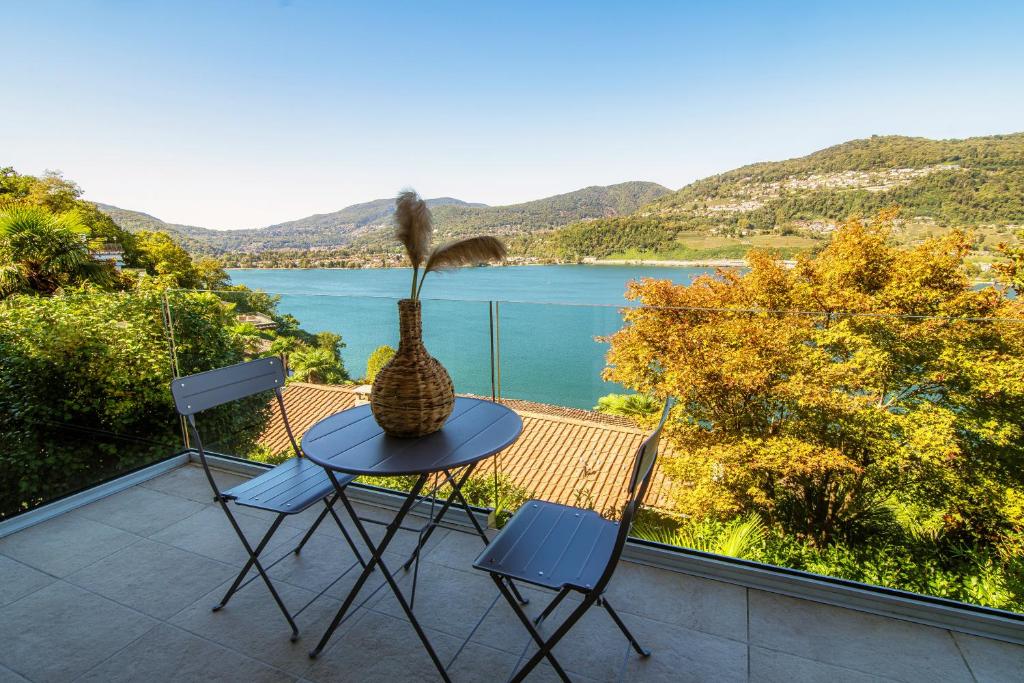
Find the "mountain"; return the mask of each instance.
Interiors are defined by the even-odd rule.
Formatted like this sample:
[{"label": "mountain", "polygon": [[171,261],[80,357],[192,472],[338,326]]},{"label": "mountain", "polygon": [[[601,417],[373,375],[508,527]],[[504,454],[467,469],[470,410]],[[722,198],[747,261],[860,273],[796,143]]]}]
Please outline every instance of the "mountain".
[{"label": "mountain", "polygon": [[[218,230],[166,222],[149,214],[100,203],[96,204],[99,209],[110,216],[120,227],[135,232],[142,230],[167,232],[176,235],[189,250],[218,252],[239,251],[257,251],[276,248],[312,248],[337,246],[350,242],[352,237],[368,226],[383,225],[394,211],[394,199],[389,198],[353,205],[332,213],[314,215],[292,221],[256,229]],[[435,207],[451,204],[468,207],[484,207],[484,204],[473,204],[452,198],[427,199],[428,206]]]},{"label": "mountain", "polygon": [[120,227],[131,232],[148,231],[162,231],[178,236],[184,245],[191,250],[203,246],[208,240],[215,239],[219,232],[211,229],[187,225],[168,223],[149,214],[137,211],[129,210],[107,204],[95,202],[98,209],[110,216],[113,221]]},{"label": "mountain", "polygon": [[[255,252],[268,250],[326,248],[350,246],[360,248],[381,247],[392,243],[390,217],[394,210],[394,198],[387,198],[353,205],[332,213],[320,214],[263,228],[222,231],[166,223],[150,215],[105,204],[96,204],[100,209],[109,214],[116,223],[129,230],[164,230],[179,235],[188,248],[216,253],[231,252]],[[641,206],[671,192],[666,188],[650,182],[627,182],[606,187],[596,186],[525,203],[495,207],[449,198],[428,199],[438,236],[442,239],[467,234],[517,235],[557,228],[582,219],[628,215]]]},{"label": "mountain", "polygon": [[756,163],[701,180],[652,201],[627,217],[577,223],[558,232],[546,242],[547,248],[564,257],[658,254],[664,257],[692,258],[697,251],[706,256],[739,256],[752,246],[781,247],[782,251],[814,247],[851,214],[869,215],[882,208],[899,205],[904,222],[898,238],[910,243],[936,231],[956,227],[973,228],[979,239],[979,250],[991,249],[1024,224],[1024,133],[957,140],[942,140],[897,136],[878,136],[846,142],[796,159]]},{"label": "mountain", "polygon": [[[312,245],[321,246],[337,246],[351,242],[352,238],[373,228],[390,224],[390,218],[395,210],[395,198],[386,198],[353,205],[332,213],[319,214],[246,232],[245,238],[250,241],[240,247],[255,250],[274,248]],[[455,207],[469,210],[486,207],[486,204],[472,203],[449,197],[426,199],[427,203],[435,213],[440,207]]]}]

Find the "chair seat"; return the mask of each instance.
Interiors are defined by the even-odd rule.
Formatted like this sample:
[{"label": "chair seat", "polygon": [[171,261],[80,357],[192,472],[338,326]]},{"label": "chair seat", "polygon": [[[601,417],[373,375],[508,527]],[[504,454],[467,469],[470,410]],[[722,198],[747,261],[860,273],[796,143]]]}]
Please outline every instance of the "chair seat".
[{"label": "chair seat", "polygon": [[[223,492],[224,497],[233,500],[240,505],[282,513],[289,514],[301,512],[334,492],[334,488],[325,470],[320,466],[305,458],[293,457],[262,474]],[[339,484],[344,486],[356,477],[351,475],[338,475]]]},{"label": "chair seat", "polygon": [[613,552],[618,523],[603,518],[593,511],[543,501],[531,500],[524,504],[474,562],[475,568],[552,589],[569,587],[585,591],[593,587],[601,576]]}]

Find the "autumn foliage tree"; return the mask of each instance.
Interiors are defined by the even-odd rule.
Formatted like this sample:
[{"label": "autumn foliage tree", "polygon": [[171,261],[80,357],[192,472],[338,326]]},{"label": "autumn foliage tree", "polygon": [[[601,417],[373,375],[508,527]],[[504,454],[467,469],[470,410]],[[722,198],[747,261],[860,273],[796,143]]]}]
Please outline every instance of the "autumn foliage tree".
[{"label": "autumn foliage tree", "polygon": [[951,537],[987,543],[1024,528],[1024,328],[1021,303],[995,288],[973,289],[963,270],[970,238],[956,231],[905,250],[889,243],[893,214],[885,211],[870,222],[851,218],[821,253],[801,258],[792,269],[763,251],[749,254],[749,272],[723,271],[696,279],[689,287],[651,278],[630,284],[627,296],[643,306],[625,310],[625,327],[612,336],[605,377],[639,392],[679,398],[669,434],[679,454],[664,466],[674,480],[679,511],[695,518],[728,518],[752,513],[814,545],[861,538],[882,523],[923,524]]}]

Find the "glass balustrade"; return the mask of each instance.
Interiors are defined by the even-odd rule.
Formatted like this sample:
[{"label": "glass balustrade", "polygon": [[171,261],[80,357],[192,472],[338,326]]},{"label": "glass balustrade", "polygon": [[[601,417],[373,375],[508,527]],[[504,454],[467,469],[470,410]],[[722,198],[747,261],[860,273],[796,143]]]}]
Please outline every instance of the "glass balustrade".
[{"label": "glass balustrade", "polygon": [[[424,300],[424,342],[451,373],[457,393],[501,400],[521,414],[525,432],[511,448],[481,466],[467,490],[471,503],[495,509],[497,525],[531,496],[586,508],[614,518],[621,508],[634,451],[655,422],[667,394],[679,401],[665,432],[654,482],[633,535],[650,543],[978,605],[1017,612],[1024,610],[1024,438],[1019,417],[1024,409],[1024,321],[978,315],[917,317],[817,311],[627,307],[482,301]],[[175,290],[161,294],[86,295],[9,302],[0,312],[4,394],[3,514],[8,516],[188,448],[166,390],[170,378],[270,354],[282,356],[290,374],[284,397],[298,435],[320,419],[369,399],[370,377],[398,344],[396,298]],[[209,451],[266,463],[288,457],[288,436],[269,396],[199,416]],[[367,482],[400,489],[409,483],[396,479]]]}]

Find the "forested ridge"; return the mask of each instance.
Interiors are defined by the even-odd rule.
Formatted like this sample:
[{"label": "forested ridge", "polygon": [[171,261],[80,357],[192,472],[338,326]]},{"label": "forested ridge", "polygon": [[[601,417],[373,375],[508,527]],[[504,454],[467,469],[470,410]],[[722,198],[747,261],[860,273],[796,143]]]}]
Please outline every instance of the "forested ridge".
[{"label": "forested ridge", "polygon": [[654,200],[629,217],[581,222],[567,227],[534,246],[536,250],[564,258],[603,257],[626,251],[657,252],[685,249],[685,237],[695,233],[720,237],[720,248],[727,248],[730,238],[739,246],[743,238],[759,234],[800,235],[809,240],[826,240],[839,223],[852,214],[869,215],[884,208],[896,206],[908,228],[905,240],[914,241],[932,230],[959,227],[974,229],[978,234],[980,247],[994,248],[997,242],[1024,221],[1024,133],[957,140],[935,140],[898,136],[879,136],[847,142],[792,160],[756,163],[694,182],[676,192]]},{"label": "forested ridge", "polygon": [[[386,251],[392,248],[390,219],[394,209],[393,197],[353,205],[332,213],[320,214],[263,228],[236,230],[216,230],[166,223],[150,215],[105,204],[97,205],[126,230],[160,230],[174,234],[190,249],[209,253],[256,252],[275,250],[354,248],[363,251]],[[654,183],[627,182],[610,186],[594,186],[567,193],[528,202],[503,206],[488,206],[447,197],[426,200],[433,212],[436,231],[442,239],[472,234],[518,235],[561,227],[582,219],[628,215],[641,206],[669,193],[668,189]]]},{"label": "forested ridge", "polygon": [[[740,258],[753,247],[768,247],[784,255],[823,249],[836,228],[850,215],[868,215],[894,206],[900,211],[893,239],[909,245],[952,228],[966,228],[974,234],[974,254],[987,261],[1001,243],[1017,243],[1016,231],[1024,224],[1024,133],[956,140],[934,140],[916,137],[880,136],[850,141],[790,160],[755,163],[697,181],[674,192],[651,182],[628,182],[610,186],[595,186],[530,202],[503,206],[487,206],[450,198],[429,199],[439,237],[449,239],[472,234],[492,234],[505,238],[513,255],[564,261],[609,257],[646,258]],[[161,230],[175,235],[189,250],[226,256],[229,264],[253,266],[341,266],[392,265],[399,252],[391,236],[392,199],[380,199],[264,228],[226,231],[165,223],[149,215],[102,204],[98,206],[126,230]]]}]

